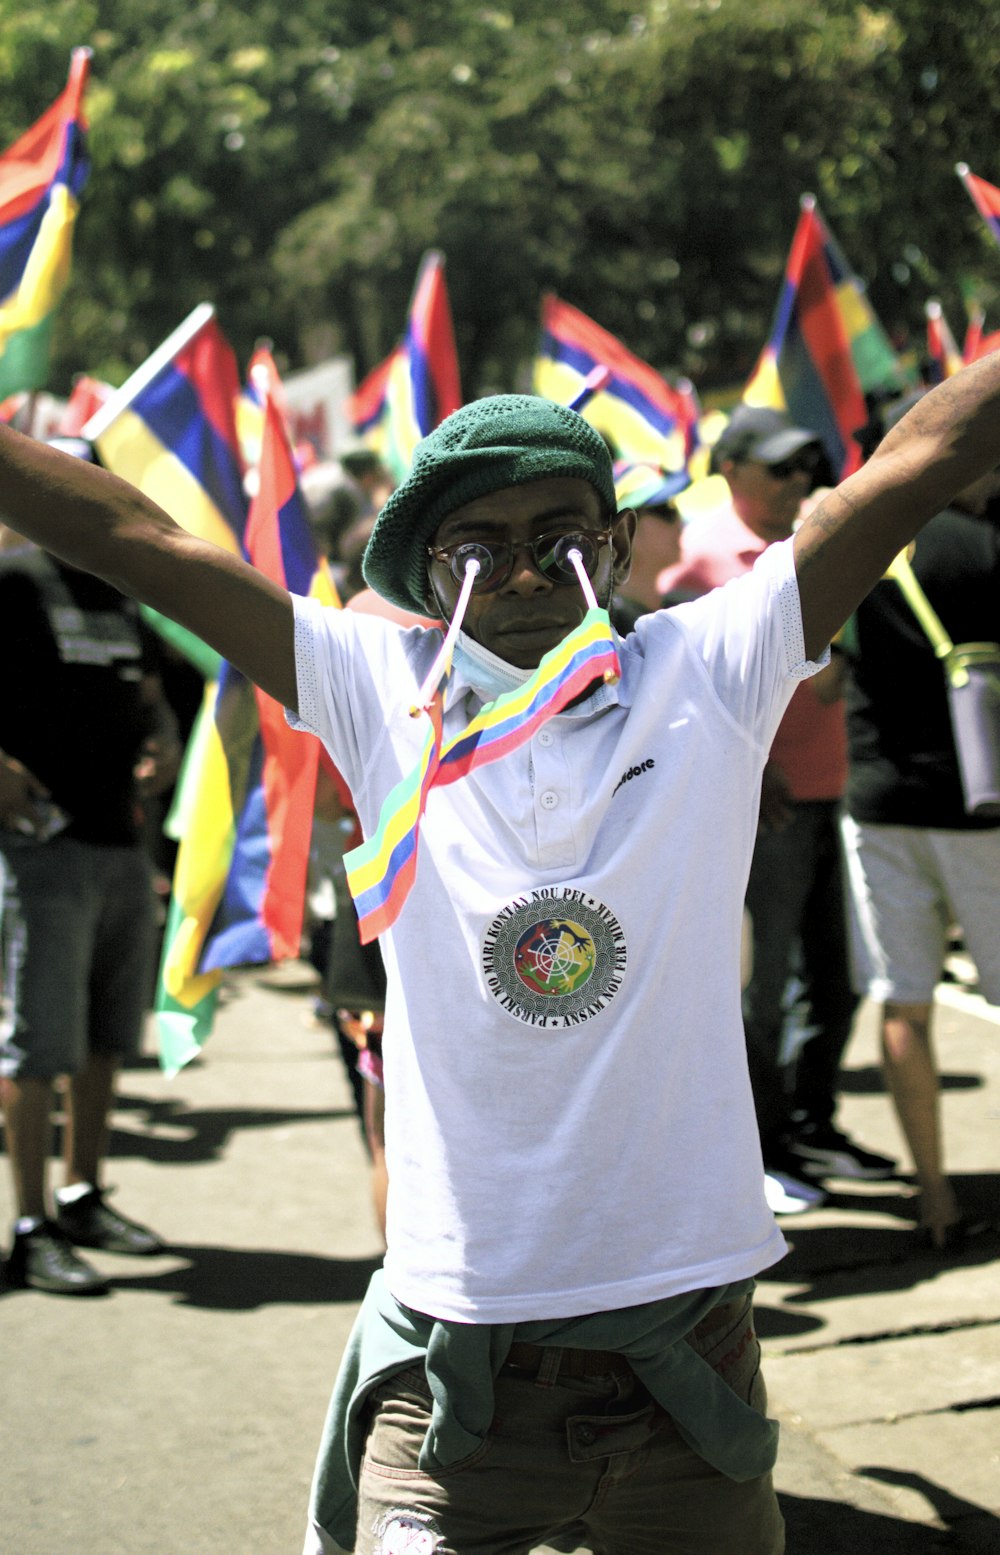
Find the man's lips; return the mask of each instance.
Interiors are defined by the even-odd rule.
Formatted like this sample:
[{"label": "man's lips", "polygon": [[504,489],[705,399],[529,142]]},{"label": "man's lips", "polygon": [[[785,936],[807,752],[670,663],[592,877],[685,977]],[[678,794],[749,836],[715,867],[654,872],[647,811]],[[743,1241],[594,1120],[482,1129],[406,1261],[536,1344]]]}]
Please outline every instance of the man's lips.
[{"label": "man's lips", "polygon": [[536,615],[531,617],[511,618],[491,623],[491,634],[495,636],[514,637],[558,634],[565,635],[573,628],[574,622],[550,616],[540,617]]}]

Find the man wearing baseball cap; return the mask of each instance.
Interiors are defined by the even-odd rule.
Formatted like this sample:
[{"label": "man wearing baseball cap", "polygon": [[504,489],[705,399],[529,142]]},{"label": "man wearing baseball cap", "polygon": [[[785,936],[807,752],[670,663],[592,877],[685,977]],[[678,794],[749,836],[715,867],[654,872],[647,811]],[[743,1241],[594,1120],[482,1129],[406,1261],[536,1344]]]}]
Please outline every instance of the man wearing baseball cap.
[{"label": "man wearing baseball cap", "polygon": [[777,1429],[766,1417],[750,1303],[754,1279],[785,1247],[767,1205],[740,1018],[738,970],[742,905],[765,754],[793,687],[823,659],[831,636],[915,528],[1000,456],[1000,360],[987,358],[931,393],[863,469],[731,588],[642,620],[624,643],[602,637],[602,613],[628,565],[632,515],[618,513],[605,445],[575,413],[530,396],[501,396],[464,406],[427,438],[372,534],[365,574],[395,604],[464,621],[443,695],[431,690],[443,635],[293,599],[241,561],[187,535],[130,486],[0,428],[0,509],[42,545],[120,585],[200,634],[323,739],[351,788],[367,834],[377,836],[384,802],[418,782],[425,809],[406,833],[405,897],[382,940],[389,975],[384,1035],[389,1246],[343,1363],[313,1490],[308,1550],[382,1552],[404,1547],[492,1555],[575,1538],[618,1555],[661,1555],[662,1550],[779,1555],[784,1539],[771,1480]]}]

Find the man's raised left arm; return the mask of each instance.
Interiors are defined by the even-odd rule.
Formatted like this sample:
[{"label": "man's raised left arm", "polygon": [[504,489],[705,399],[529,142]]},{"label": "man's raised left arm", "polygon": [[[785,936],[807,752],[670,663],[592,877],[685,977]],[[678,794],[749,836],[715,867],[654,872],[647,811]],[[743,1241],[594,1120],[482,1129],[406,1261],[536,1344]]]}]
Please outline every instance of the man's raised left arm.
[{"label": "man's raised left arm", "polygon": [[1000,351],[969,366],[928,393],[895,426],[866,465],[823,499],[799,528],[793,541],[807,656],[817,658],[847,618],[884,573],[893,558],[932,516],[946,507],[956,493],[1000,464]]}]

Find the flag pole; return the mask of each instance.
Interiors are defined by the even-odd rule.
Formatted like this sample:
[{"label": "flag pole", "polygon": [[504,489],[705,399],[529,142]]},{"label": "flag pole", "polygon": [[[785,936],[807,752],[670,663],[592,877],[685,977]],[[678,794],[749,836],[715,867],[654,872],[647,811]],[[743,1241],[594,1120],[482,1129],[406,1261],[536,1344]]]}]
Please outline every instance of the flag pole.
[{"label": "flag pole", "polygon": [[579,412],[597,394],[603,390],[610,381],[612,375],[610,369],[604,365],[599,364],[590,371],[577,394],[568,403],[567,408]]},{"label": "flag pole", "polygon": [[195,338],[215,314],[214,306],[206,302],[198,305],[188,316],[87,421],[81,430],[80,436],[92,444],[101,436],[137,396],[182,349]]}]

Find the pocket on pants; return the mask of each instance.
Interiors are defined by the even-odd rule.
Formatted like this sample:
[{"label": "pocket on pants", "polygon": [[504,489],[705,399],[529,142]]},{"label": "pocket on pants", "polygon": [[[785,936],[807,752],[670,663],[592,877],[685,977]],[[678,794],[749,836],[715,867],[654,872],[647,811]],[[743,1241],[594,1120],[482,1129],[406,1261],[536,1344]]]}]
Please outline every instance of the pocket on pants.
[{"label": "pocket on pants", "polygon": [[760,1367],[761,1352],[754,1325],[752,1298],[748,1296],[740,1301],[721,1304],[687,1336],[687,1341],[743,1401],[763,1414],[767,1406],[766,1390]]},{"label": "pocket on pants", "polygon": [[489,1450],[490,1442],[488,1437],[471,1452],[455,1462],[440,1466],[430,1475],[416,1466],[431,1419],[433,1397],[422,1371],[411,1369],[393,1376],[373,1390],[369,1400],[369,1423],[361,1472],[402,1481],[444,1481],[480,1462]]}]

